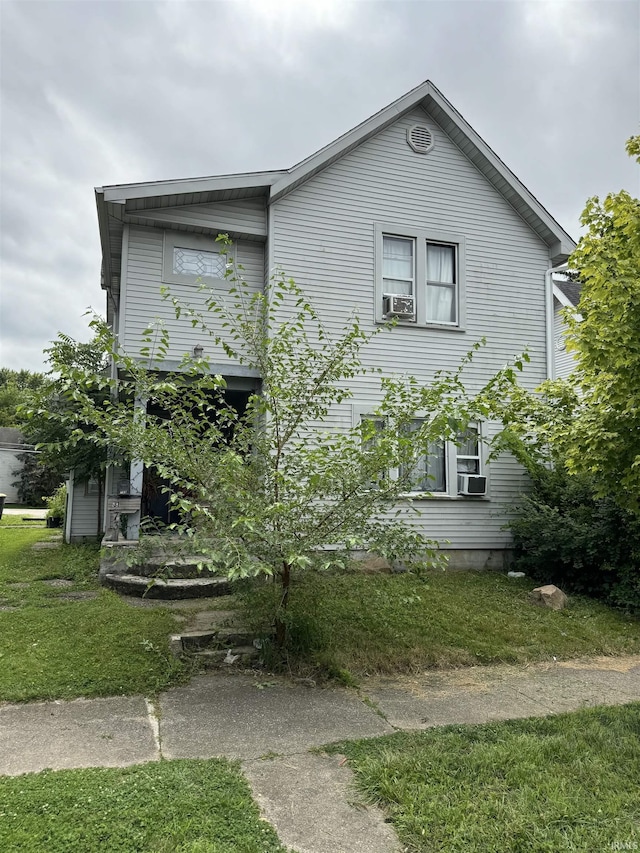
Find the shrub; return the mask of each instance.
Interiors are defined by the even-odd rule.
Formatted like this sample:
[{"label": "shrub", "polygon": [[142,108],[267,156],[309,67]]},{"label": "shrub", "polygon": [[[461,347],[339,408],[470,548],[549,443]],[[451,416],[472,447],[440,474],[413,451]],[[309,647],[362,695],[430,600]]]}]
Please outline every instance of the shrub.
[{"label": "shrub", "polygon": [[47,506],[46,518],[58,519],[62,520],[64,518],[66,507],[66,485],[62,483],[52,496],[43,498]]},{"label": "shrub", "polygon": [[62,471],[41,463],[39,455],[32,452],[17,454],[17,459],[21,464],[21,468],[12,472],[18,479],[11,484],[17,488],[19,501],[30,506],[39,506],[47,495],[51,495],[59,486],[63,478]]},{"label": "shrub", "polygon": [[640,609],[640,521],[609,497],[597,498],[592,479],[585,475],[570,475],[560,469],[551,471],[544,469],[536,473],[532,492],[522,501],[515,517],[510,524],[513,535],[517,568],[543,583],[555,583],[571,591],[597,597],[615,605]]}]

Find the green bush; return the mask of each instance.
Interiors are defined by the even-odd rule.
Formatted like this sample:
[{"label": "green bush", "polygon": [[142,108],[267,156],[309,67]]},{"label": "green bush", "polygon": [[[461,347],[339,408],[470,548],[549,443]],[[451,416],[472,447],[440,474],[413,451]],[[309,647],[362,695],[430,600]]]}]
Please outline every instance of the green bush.
[{"label": "green bush", "polygon": [[42,498],[47,506],[46,518],[63,519],[66,511],[66,484],[61,484],[52,496]]},{"label": "green bush", "polygon": [[510,524],[514,540],[516,567],[541,582],[554,583],[570,591],[589,595],[619,606],[640,609],[640,522],[611,499],[595,497],[592,479],[586,476],[572,476],[563,471],[543,469],[535,475],[532,493],[523,499],[515,517]]}]

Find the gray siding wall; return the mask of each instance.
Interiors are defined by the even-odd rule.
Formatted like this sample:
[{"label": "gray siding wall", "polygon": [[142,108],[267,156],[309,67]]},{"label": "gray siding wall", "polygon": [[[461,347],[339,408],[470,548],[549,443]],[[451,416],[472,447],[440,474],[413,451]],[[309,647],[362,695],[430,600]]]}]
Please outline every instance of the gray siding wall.
[{"label": "gray siding wall", "polygon": [[[171,347],[167,359],[180,359],[184,353],[192,351],[194,345],[200,343],[204,348],[205,353],[213,362],[230,363],[222,350],[200,330],[192,328],[190,321],[184,316],[177,321],[171,303],[162,299],[163,229],[130,226],[125,233],[125,243],[123,269],[123,275],[120,333],[120,342],[129,355],[135,356],[139,354],[143,329],[157,320],[163,321],[170,334]],[[262,290],[264,282],[264,243],[251,241],[237,241],[234,250],[237,261],[244,266],[244,275],[253,290]],[[170,285],[171,293],[184,303],[199,309],[203,308],[203,295],[195,284],[174,284]],[[221,281],[214,286],[220,288],[221,293],[228,289],[228,283]],[[210,317],[212,327],[221,332],[219,324]]]},{"label": "gray siding wall", "polygon": [[156,208],[140,211],[138,215],[154,219],[160,222],[166,222],[169,228],[173,223],[198,229],[202,227],[241,234],[254,234],[262,237],[266,236],[266,205],[264,197],[259,199],[240,199],[232,201],[164,208]]},{"label": "gray siding wall", "polygon": [[23,463],[18,460],[17,456],[19,451],[0,448],[0,493],[5,494],[7,503],[13,503],[18,501],[18,493],[17,486],[11,485],[19,479],[19,475],[13,473],[22,469]]},{"label": "gray siding wall", "polygon": [[[488,341],[466,373],[468,389],[475,390],[511,358],[527,347],[532,357],[522,381],[532,389],[545,378],[545,297],[544,274],[550,263],[547,248],[501,196],[487,182],[432,119],[419,110],[403,118],[273,205],[273,261],[305,288],[329,329],[338,333],[352,310],[374,328],[375,223],[464,235],[466,252],[466,332],[403,326],[377,337],[366,352],[366,362],[387,372],[411,374],[427,383],[437,368],[454,368],[473,343],[483,337]],[[423,513],[420,523],[431,536],[456,548],[506,548],[511,538],[503,529],[508,510],[524,485],[524,475],[513,459],[505,456],[490,465],[490,500],[432,499],[421,502]],[[427,123],[435,135],[435,148],[426,156],[415,154],[406,143],[406,129],[416,123]],[[355,382],[354,405],[374,406],[379,398],[379,383],[368,377]],[[352,425],[352,406],[345,405],[335,410],[332,424],[336,427]]]},{"label": "gray siding wall", "polygon": [[96,539],[98,535],[98,512],[99,496],[95,494],[85,494],[85,483],[74,481],[72,486],[73,492],[71,498],[71,504],[72,508],[69,537],[70,541],[80,541],[84,539]]},{"label": "gray siding wall", "polygon": [[558,302],[554,300],[554,348],[555,370],[555,377],[566,379],[575,367],[575,359],[573,353],[566,350],[566,339],[567,325],[562,316],[563,307]]}]

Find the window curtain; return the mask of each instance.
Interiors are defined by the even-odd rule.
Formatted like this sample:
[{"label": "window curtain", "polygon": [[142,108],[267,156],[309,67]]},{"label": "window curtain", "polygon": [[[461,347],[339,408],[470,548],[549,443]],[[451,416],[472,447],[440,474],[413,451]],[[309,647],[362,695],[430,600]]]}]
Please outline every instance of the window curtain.
[{"label": "window curtain", "polygon": [[[427,452],[423,455],[419,456],[410,473],[411,491],[416,492],[446,492],[446,467],[445,442],[430,442],[427,447]],[[411,431],[416,432],[420,427],[420,420],[412,422]]]},{"label": "window curtain", "polygon": [[453,247],[427,244],[427,320],[433,322],[451,323],[456,322],[455,287],[455,252]]},{"label": "window curtain", "polygon": [[383,269],[384,289],[386,293],[405,295],[411,295],[413,288],[414,267],[413,252],[413,240],[385,236],[383,240]]}]

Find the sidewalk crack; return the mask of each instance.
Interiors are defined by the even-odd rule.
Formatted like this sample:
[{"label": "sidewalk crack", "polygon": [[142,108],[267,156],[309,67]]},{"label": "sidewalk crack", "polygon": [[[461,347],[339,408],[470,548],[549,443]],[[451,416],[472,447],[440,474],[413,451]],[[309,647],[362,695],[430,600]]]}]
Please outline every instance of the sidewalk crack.
[{"label": "sidewalk crack", "polygon": [[147,709],[147,716],[149,724],[151,728],[159,758],[163,759],[162,747],[162,743],[160,731],[160,719],[158,710],[156,704],[154,701],[145,697],[144,701]]}]

